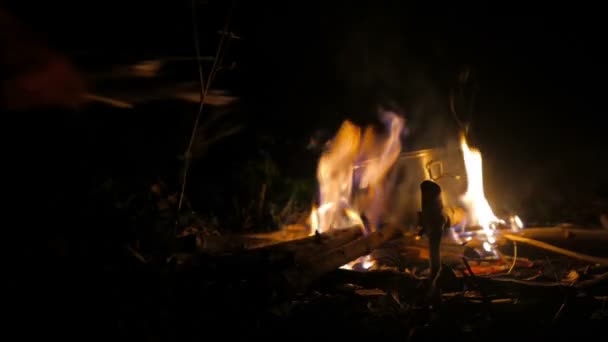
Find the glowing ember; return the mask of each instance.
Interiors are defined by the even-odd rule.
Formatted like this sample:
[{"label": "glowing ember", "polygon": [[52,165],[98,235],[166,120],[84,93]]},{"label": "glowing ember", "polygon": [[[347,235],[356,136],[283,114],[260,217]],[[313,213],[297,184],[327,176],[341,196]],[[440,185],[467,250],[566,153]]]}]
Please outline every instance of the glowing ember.
[{"label": "glowing ember", "polygon": [[513,231],[517,231],[523,229],[524,227],[523,221],[516,215],[515,215],[510,218],[510,222],[511,228]]},{"label": "glowing ember", "polygon": [[375,266],[376,264],[375,260],[370,256],[372,255],[368,255],[361,257],[356,260],[349,263],[339,268],[344,269],[351,270],[356,269],[369,270]]},{"label": "glowing ember", "polygon": [[[478,226],[482,228],[486,236],[487,243],[492,244],[495,242],[494,231],[497,225],[505,222],[495,216],[485,196],[483,182],[482,159],[480,151],[469,147],[464,136],[465,135],[461,135],[461,147],[463,154],[467,178],[467,191],[461,198],[466,207],[468,213],[467,218],[467,226]],[[484,242],[484,249],[488,250],[488,248]]]}]

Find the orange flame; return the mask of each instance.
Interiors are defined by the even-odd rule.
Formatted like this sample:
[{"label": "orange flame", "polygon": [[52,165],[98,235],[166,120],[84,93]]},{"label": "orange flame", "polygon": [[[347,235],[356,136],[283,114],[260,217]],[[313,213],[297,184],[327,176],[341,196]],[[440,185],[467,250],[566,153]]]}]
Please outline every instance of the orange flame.
[{"label": "orange flame", "polygon": [[[468,214],[467,216],[468,226],[478,226],[482,228],[486,236],[488,244],[495,243],[494,232],[497,224],[505,222],[496,217],[485,196],[484,190],[482,160],[481,152],[477,149],[471,148],[468,145],[465,137],[461,134],[461,147],[463,154],[467,178],[467,191],[461,198],[466,207]],[[490,246],[484,243],[484,248],[489,252]]]},{"label": "orange flame", "polygon": [[[382,197],[381,184],[390,168],[395,162],[401,150],[400,135],[404,125],[404,119],[392,113],[385,113],[383,117],[389,127],[389,133],[387,138],[383,140],[379,139],[371,128],[367,128],[362,137],[360,128],[348,120],[344,122],[338,131],[329,148],[321,157],[318,164],[317,175],[319,186],[319,207],[312,209],[310,218],[311,226],[311,234],[317,231],[321,233],[329,230],[355,224],[363,226],[363,222],[359,213],[353,208],[352,201],[353,185],[360,189],[366,189],[370,194],[370,202],[369,211],[370,221],[376,223],[379,219]],[[356,184],[353,173],[357,160],[366,160],[360,181]]]},{"label": "orange flame", "polygon": [[343,208],[349,206],[352,189],[353,165],[357,156],[360,140],[360,128],[349,121],[345,121],[342,125],[330,146],[329,150],[324,153],[319,160],[317,172],[317,178],[319,183],[320,205],[316,211],[317,217],[317,226],[315,230],[321,233],[335,227],[338,223],[338,217],[342,212]]}]

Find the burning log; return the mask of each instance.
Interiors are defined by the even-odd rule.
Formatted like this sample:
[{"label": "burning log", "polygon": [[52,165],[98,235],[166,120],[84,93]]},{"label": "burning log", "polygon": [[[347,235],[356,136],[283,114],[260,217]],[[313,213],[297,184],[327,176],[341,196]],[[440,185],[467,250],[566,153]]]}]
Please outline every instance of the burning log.
[{"label": "burning log", "polygon": [[389,226],[384,230],[372,233],[365,237],[361,238],[339,247],[335,248],[310,259],[305,264],[293,266],[282,273],[283,277],[291,288],[298,290],[305,288],[319,278],[324,275],[362,256],[369,254],[374,250],[390,240],[400,235],[401,231],[395,226]]}]

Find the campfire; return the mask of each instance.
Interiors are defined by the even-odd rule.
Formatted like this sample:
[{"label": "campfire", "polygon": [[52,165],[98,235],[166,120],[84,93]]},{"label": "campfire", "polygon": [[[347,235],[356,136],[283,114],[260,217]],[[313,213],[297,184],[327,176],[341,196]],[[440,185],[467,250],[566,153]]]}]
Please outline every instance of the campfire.
[{"label": "campfire", "polygon": [[[539,299],[556,305],[553,320],[559,319],[565,305],[564,298],[583,298],[597,304],[595,297],[588,297],[588,293],[605,293],[606,289],[608,258],[588,255],[576,251],[593,245],[604,246],[608,241],[607,231],[557,227],[525,227],[519,216],[501,217],[495,213],[485,194],[482,153],[471,146],[463,133],[457,150],[431,156],[427,151],[401,152],[401,139],[406,120],[393,113],[383,113],[384,130],[363,129],[349,120],[343,123],[319,159],[317,171],[318,197],[305,225],[293,225],[274,233],[235,237],[220,237],[212,252],[204,247],[214,245],[213,240],[207,236],[200,258],[194,258],[180,266],[189,269],[194,266],[214,284],[218,278],[232,285],[221,288],[249,288],[258,308],[260,298],[264,298],[273,309],[296,306],[305,308],[313,300],[329,300],[348,296],[355,310],[376,310],[374,314],[385,311],[405,317],[423,317],[443,306],[472,311],[471,317],[480,317],[496,310],[511,312],[537,306]],[[417,220],[413,223],[410,215],[399,215],[416,206]],[[448,172],[428,170],[445,162]],[[410,171],[419,173],[404,184],[402,179]],[[374,309],[373,301],[383,303],[385,309]],[[451,171],[458,162],[463,165],[455,174]],[[363,307],[356,306],[361,300],[368,301]],[[417,158],[413,163],[404,163],[413,156]],[[318,311],[310,315],[317,318]]]},{"label": "campfire", "polygon": [[[364,234],[376,231],[383,223],[384,202],[393,200],[384,189],[393,185],[387,180],[387,176],[401,153],[401,138],[405,120],[393,113],[384,113],[383,117],[387,134],[383,137],[369,126],[362,134],[362,129],[348,120],[343,123],[333,140],[328,143],[329,147],[319,160],[317,174],[319,189],[318,205],[313,207],[310,216],[310,235],[357,226],[361,227]],[[518,231],[523,228],[523,221],[516,215],[504,220],[496,216],[486,198],[484,190],[482,156],[480,151],[468,145],[465,135],[460,134],[460,150],[466,173],[467,192],[459,195],[458,211],[466,213],[450,228],[450,237],[456,242],[465,244],[474,238],[481,241],[484,251],[494,256],[500,256],[495,252],[496,236],[503,230]],[[367,270],[372,268],[376,263],[372,256],[366,255],[341,267],[350,270],[356,265],[360,265],[359,269]],[[356,193],[365,193],[365,202],[355,201]]]},{"label": "campfire", "polygon": [[[184,264],[184,268],[202,267],[201,274],[210,279],[224,278],[235,287],[252,288],[251,298],[266,298],[275,311],[282,305],[299,305],[320,298],[350,295],[353,305],[363,298],[370,301],[362,310],[370,310],[371,301],[390,302],[390,313],[410,317],[427,315],[429,311],[437,312],[439,307],[454,305],[474,311],[473,316],[488,315],[495,309],[513,313],[511,305],[524,310],[541,300],[558,305],[553,320],[559,319],[565,305],[564,298],[581,298],[597,304],[597,297],[589,297],[589,293],[606,293],[608,258],[580,253],[574,250],[608,244],[608,234],[604,231],[563,227],[525,227],[519,216],[501,217],[495,213],[485,194],[482,153],[471,146],[462,134],[458,151],[429,157],[427,151],[401,152],[401,139],[406,120],[393,113],[383,113],[384,130],[363,129],[349,120],[343,123],[319,159],[317,171],[318,198],[298,239],[294,225],[279,232],[250,236],[274,241],[247,245],[247,236],[223,238],[213,252],[203,249],[201,255]],[[415,188],[402,185],[401,158],[418,157],[412,165],[424,177],[408,179],[417,183]],[[410,215],[393,215],[416,206],[418,217],[413,231]],[[428,171],[444,161],[449,172]],[[462,172],[448,177],[454,164],[462,163]],[[460,186],[449,186],[454,181]]]},{"label": "campfire", "polygon": [[[530,274],[534,261],[518,252],[517,242],[586,262],[608,266],[608,260],[574,252],[532,239],[537,236],[544,236],[552,229],[540,228],[525,228],[522,220],[516,215],[503,218],[497,216],[485,196],[482,153],[470,146],[464,134],[460,134],[459,150],[432,159],[423,150],[415,153],[422,156],[419,168],[425,170],[424,177],[418,180],[418,190],[403,193],[398,172],[402,155],[401,142],[405,119],[392,112],[385,112],[380,115],[385,129],[362,128],[348,120],[343,122],[333,139],[327,142],[326,149],[319,158],[317,170],[318,198],[310,213],[303,237],[288,229],[273,235],[278,240],[263,242],[247,247],[243,240],[221,241],[217,250],[224,251],[230,246],[239,245],[246,248],[245,253],[239,252],[237,257],[246,265],[262,261],[272,264],[283,263],[282,277],[294,288],[305,288],[320,277],[338,269],[362,271],[385,270],[400,272],[412,272],[418,276],[436,275],[443,264],[447,265],[459,276],[478,274],[510,274],[520,268],[524,274]],[[459,187],[442,186],[448,184],[430,169],[442,161],[436,158],[444,158],[447,163],[462,164],[462,173],[449,178],[459,183]],[[416,204],[418,217],[414,225],[420,229],[414,231],[407,229],[412,223],[393,214],[402,210],[395,203],[401,205],[403,197]],[[549,236],[562,236],[563,232],[556,227]],[[592,235],[577,230],[576,236],[587,238]],[[255,234],[256,239],[263,238],[262,234]]]}]

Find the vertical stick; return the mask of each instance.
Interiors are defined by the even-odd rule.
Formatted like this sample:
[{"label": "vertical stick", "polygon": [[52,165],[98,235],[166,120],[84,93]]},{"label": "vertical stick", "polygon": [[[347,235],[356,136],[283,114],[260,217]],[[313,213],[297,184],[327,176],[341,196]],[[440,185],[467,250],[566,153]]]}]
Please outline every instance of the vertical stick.
[{"label": "vertical stick", "polygon": [[444,227],[447,221],[446,217],[443,211],[443,204],[441,198],[441,189],[439,185],[428,180],[421,183],[420,187],[421,193],[421,224],[429,239],[430,262],[431,274],[432,279],[435,279],[439,271],[441,263],[440,246],[441,239]]}]

